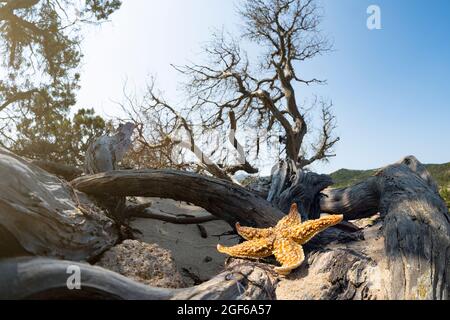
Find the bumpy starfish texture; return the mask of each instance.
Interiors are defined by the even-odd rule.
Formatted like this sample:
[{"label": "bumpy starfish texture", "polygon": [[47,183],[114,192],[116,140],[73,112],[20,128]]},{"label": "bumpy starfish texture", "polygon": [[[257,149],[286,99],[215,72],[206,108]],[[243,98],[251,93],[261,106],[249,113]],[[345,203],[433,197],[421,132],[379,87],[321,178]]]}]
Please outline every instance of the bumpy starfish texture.
[{"label": "bumpy starfish texture", "polygon": [[237,232],[247,241],[232,247],[225,247],[219,244],[216,249],[222,253],[239,258],[247,258],[254,259],[265,258],[274,255],[277,261],[281,263],[281,267],[274,268],[280,275],[286,275],[301,265],[305,258],[302,246],[316,235],[324,230],[341,222],[343,219],[343,215],[329,215],[316,220],[312,220],[302,223],[298,210],[297,205],[293,204],[288,215],[279,221],[275,227],[262,229],[256,228],[242,227],[238,222],[236,225]]}]

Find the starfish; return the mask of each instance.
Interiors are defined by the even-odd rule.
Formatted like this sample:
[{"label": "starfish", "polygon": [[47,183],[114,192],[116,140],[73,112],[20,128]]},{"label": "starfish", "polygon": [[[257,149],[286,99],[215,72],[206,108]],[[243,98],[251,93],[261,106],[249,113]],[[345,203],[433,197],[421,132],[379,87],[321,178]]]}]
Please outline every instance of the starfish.
[{"label": "starfish", "polygon": [[256,228],[242,227],[238,222],[236,225],[237,233],[247,241],[232,247],[225,247],[219,244],[217,250],[232,257],[256,259],[265,258],[274,255],[277,261],[281,263],[281,267],[276,267],[275,271],[282,275],[287,275],[293,270],[297,268],[301,265],[305,258],[302,245],[306,243],[319,233],[326,229],[339,223],[343,220],[343,215],[328,215],[316,220],[310,220],[303,223],[296,204],[294,203],[291,208],[289,214],[280,220],[275,227],[262,229]]}]

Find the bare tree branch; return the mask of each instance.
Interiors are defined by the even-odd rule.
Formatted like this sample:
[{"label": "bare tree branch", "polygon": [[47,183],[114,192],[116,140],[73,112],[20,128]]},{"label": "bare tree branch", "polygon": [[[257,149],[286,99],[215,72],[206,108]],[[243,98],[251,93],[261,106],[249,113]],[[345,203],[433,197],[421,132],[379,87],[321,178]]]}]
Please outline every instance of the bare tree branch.
[{"label": "bare tree branch", "polygon": [[336,155],[332,153],[333,148],[340,139],[339,137],[334,137],[333,132],[336,127],[336,120],[334,115],[332,112],[332,103],[328,104],[322,101],[321,102],[321,116],[322,122],[321,133],[319,141],[313,149],[315,150],[315,154],[309,159],[305,159],[300,156],[298,161],[304,166],[310,165],[312,163],[319,160],[326,160],[331,157],[335,157]]}]

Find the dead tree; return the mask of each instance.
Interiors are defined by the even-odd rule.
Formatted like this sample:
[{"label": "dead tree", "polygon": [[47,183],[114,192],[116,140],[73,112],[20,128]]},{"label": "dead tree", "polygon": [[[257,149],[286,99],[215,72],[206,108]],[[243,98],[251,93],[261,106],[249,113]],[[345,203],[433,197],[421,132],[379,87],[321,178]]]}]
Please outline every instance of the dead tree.
[{"label": "dead tree", "polygon": [[180,72],[187,76],[186,89],[193,102],[191,113],[201,113],[201,125],[212,130],[226,126],[231,122],[226,116],[230,112],[235,113],[234,121],[241,127],[257,128],[262,132],[257,144],[265,142],[272,143],[281,143],[280,166],[273,178],[270,201],[276,204],[280,201],[281,194],[295,183],[301,183],[302,178],[295,175],[305,176],[301,171],[306,167],[317,161],[324,161],[334,156],[333,148],[340,139],[333,134],[336,124],[332,109],[332,103],[321,99],[316,99],[312,105],[321,107],[321,118],[322,122],[319,136],[309,148],[307,141],[311,139],[312,128],[308,124],[307,120],[311,115],[311,109],[301,104],[295,88],[295,84],[308,85],[325,83],[317,79],[304,79],[298,70],[297,65],[329,51],[332,47],[327,39],[319,32],[322,18],[321,9],[314,0],[249,0],[244,2],[240,14],[244,21],[245,28],[241,37],[257,44],[264,49],[260,63],[256,66],[249,60],[239,41],[229,39],[220,32],[205,48],[207,62],[177,67]]},{"label": "dead tree", "polygon": [[[177,145],[193,152],[198,161],[198,169],[221,179],[236,182],[231,178],[238,170],[253,174],[259,172],[248,158],[251,154],[258,158],[261,144],[282,144],[277,156],[281,161],[280,169],[285,170],[282,178],[275,174],[273,185],[279,188],[271,190],[271,202],[278,205],[282,193],[295,183],[300,183],[306,175],[299,171],[317,161],[325,161],[334,156],[333,148],[340,139],[333,134],[336,124],[332,103],[323,99],[315,99],[312,105],[302,105],[294,88],[295,84],[311,85],[325,83],[317,79],[304,79],[296,69],[298,64],[329,51],[331,47],[328,40],[320,34],[321,10],[314,0],[246,0],[243,4],[240,14],[245,24],[241,38],[254,42],[264,48],[261,61],[253,65],[249,60],[240,42],[226,37],[224,33],[216,34],[211,42],[205,48],[205,63],[174,67],[186,77],[186,103],[181,106],[172,106],[150,85],[140,106],[126,96],[127,106],[123,108],[136,123],[142,124],[142,118],[148,120],[148,114],[154,113],[153,121],[158,123],[161,135],[160,140],[150,144],[141,133],[141,154],[144,150],[167,149],[173,152],[173,146]],[[239,154],[238,164],[229,164],[218,154],[222,151],[215,148],[209,153],[205,151],[206,143],[200,144],[197,140],[199,134],[204,136],[212,132],[221,132],[223,137],[228,135],[228,130],[232,132],[229,140]],[[252,127],[256,136],[250,150],[243,151],[242,145],[236,138],[236,131]],[[315,139],[311,138],[312,129],[307,122],[313,107],[319,107],[321,120],[320,135]],[[188,138],[184,140],[172,139],[171,134],[182,129]],[[308,140],[313,142],[310,148]]]}]

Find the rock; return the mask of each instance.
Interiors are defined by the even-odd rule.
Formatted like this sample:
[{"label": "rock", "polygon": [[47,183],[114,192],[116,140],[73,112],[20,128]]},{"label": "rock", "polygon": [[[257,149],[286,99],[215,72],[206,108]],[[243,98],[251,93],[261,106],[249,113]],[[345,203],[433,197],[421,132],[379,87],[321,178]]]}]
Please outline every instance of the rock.
[{"label": "rock", "polygon": [[133,240],[126,240],[121,244],[114,247],[104,253],[96,265],[118,273],[142,283],[157,287],[166,288],[183,288],[187,286],[178,272],[170,251],[162,248],[155,244],[149,244]]}]

